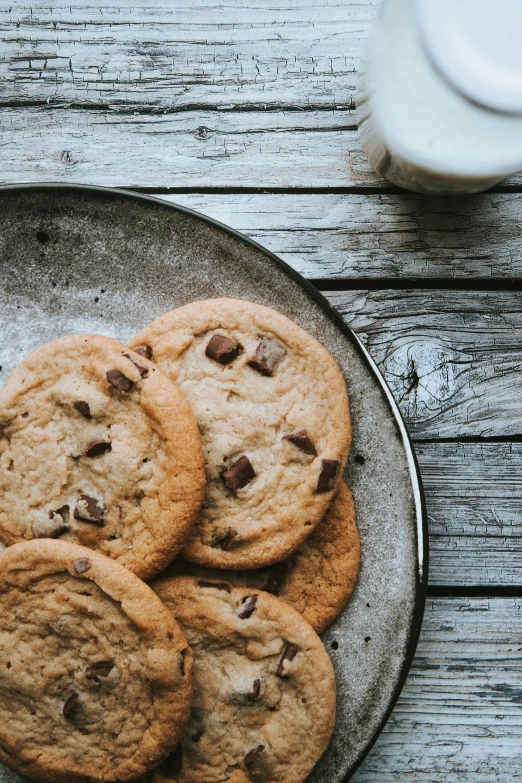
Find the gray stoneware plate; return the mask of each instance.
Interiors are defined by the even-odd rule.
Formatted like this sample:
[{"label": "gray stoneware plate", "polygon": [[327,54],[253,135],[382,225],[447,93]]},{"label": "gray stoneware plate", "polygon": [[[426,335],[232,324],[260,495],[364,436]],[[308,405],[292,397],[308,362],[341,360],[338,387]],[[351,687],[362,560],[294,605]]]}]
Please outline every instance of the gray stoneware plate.
[{"label": "gray stoneware plate", "polygon": [[[322,637],[336,670],[338,701],[337,723],[332,743],[309,779],[309,783],[339,783],[348,779],[375,741],[398,696],[412,660],[422,620],[427,582],[427,533],[420,481],[414,456],[401,416],[375,364],[341,317],[316,290],[276,256],[232,230],[187,209],[154,199],[110,189],[48,185],[0,187],[0,385],[14,367],[32,349],[63,334],[86,332],[102,333],[125,341],[159,314],[194,300],[222,296],[245,299],[276,308],[324,343],[338,361],[347,383],[353,420],[353,446],[345,477],[353,490],[362,546],[362,565],[357,587],[345,611]],[[21,777],[0,765],[1,783],[20,783]]]}]

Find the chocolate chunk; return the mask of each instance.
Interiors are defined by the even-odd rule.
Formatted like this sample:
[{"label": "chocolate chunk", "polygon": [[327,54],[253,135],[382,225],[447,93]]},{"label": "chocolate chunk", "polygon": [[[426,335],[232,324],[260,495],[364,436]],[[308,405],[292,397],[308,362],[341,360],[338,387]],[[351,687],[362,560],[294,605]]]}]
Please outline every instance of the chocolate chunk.
[{"label": "chocolate chunk", "polygon": [[95,457],[100,455],[108,451],[111,451],[112,447],[111,443],[102,439],[95,439],[86,446],[84,454],[89,457]]},{"label": "chocolate chunk", "polygon": [[74,692],[65,702],[63,708],[63,715],[68,718],[78,706],[80,702],[80,698],[78,693]]},{"label": "chocolate chunk", "polygon": [[323,459],[321,470],[316,488],[316,492],[324,492],[332,490],[334,488],[340,465],[339,460],[333,460]]},{"label": "chocolate chunk", "polygon": [[230,585],[224,582],[214,582],[200,579],[197,583],[198,586],[205,588],[214,588],[220,590],[226,591],[226,592],[230,593],[231,591]]},{"label": "chocolate chunk", "polygon": [[221,549],[226,551],[232,548],[233,541],[240,535],[237,530],[231,527],[229,527],[227,534],[222,538],[217,540]]},{"label": "chocolate chunk", "polygon": [[86,677],[92,680],[99,681],[100,677],[106,678],[110,673],[114,667],[114,663],[109,661],[105,661],[86,667]]},{"label": "chocolate chunk", "polygon": [[247,753],[244,759],[245,766],[249,767],[253,765],[265,748],[265,746],[260,744],[254,749]]},{"label": "chocolate chunk", "polygon": [[90,411],[90,407],[88,403],[83,401],[79,401],[75,403],[75,407],[80,413],[82,415],[86,418],[90,419],[92,416]]},{"label": "chocolate chunk", "polygon": [[284,357],[287,351],[281,344],[274,339],[267,337],[263,337],[257,346],[254,359],[250,360],[248,364],[259,373],[266,376],[271,376],[279,363]]},{"label": "chocolate chunk", "polygon": [[238,619],[248,619],[252,615],[255,610],[258,597],[257,593],[252,595],[247,596],[243,601],[237,613]]},{"label": "chocolate chunk", "polygon": [[33,536],[38,539],[56,539],[68,532],[70,529],[68,525],[64,524],[59,516],[55,514],[51,522],[42,524],[41,522],[34,522],[32,528]]},{"label": "chocolate chunk", "polygon": [[285,676],[284,673],[284,663],[287,661],[291,662],[296,656],[299,651],[299,647],[293,643],[287,642],[285,649],[281,657],[278,667],[276,671],[276,675],[281,677]]},{"label": "chocolate chunk", "polygon": [[141,345],[131,349],[136,353],[141,356],[151,361],[154,361],[153,352],[151,346],[147,345]]},{"label": "chocolate chunk", "polygon": [[310,455],[317,456],[317,451],[315,445],[309,437],[307,431],[304,429],[294,433],[283,437],[283,440],[287,440],[304,453]]},{"label": "chocolate chunk", "polygon": [[231,491],[235,492],[248,484],[255,478],[256,474],[247,456],[243,455],[226,470],[221,475],[225,484]]},{"label": "chocolate chunk", "polygon": [[82,521],[102,527],[104,526],[104,517],[106,510],[103,501],[86,495],[82,494],[76,505],[74,512],[74,518],[78,520]]},{"label": "chocolate chunk", "polygon": [[160,766],[161,771],[165,772],[168,776],[176,776],[180,774],[182,767],[182,753],[181,746],[179,743],[175,750],[164,760]]},{"label": "chocolate chunk", "polygon": [[109,383],[119,390],[123,392],[127,392],[131,390],[133,386],[133,382],[131,381],[117,369],[110,369],[106,374],[107,379]]},{"label": "chocolate chunk", "polygon": [[255,679],[253,685],[252,692],[248,694],[247,693],[247,698],[251,701],[253,701],[258,700],[260,693],[261,684],[261,680],[259,679]]},{"label": "chocolate chunk", "polygon": [[206,356],[214,360],[223,365],[231,363],[243,350],[243,346],[237,341],[221,335],[214,334],[207,345],[205,352]]},{"label": "chocolate chunk", "polygon": [[92,566],[92,564],[88,558],[84,557],[77,560],[73,562],[73,568],[76,574],[80,575],[84,573],[89,570]]},{"label": "chocolate chunk", "polygon": [[289,564],[285,562],[277,564],[272,568],[266,584],[264,590],[274,595],[278,596],[290,570]]},{"label": "chocolate chunk", "polygon": [[52,521],[57,525],[46,534],[41,534],[37,537],[42,538],[47,538],[56,539],[70,531],[70,526],[62,522],[57,521],[62,519],[59,514],[55,514]]},{"label": "chocolate chunk", "polygon": [[199,728],[191,737],[192,741],[195,743],[199,743],[200,740],[203,734],[204,733],[203,728]]},{"label": "chocolate chunk", "polygon": [[71,528],[65,524],[54,529],[46,535],[39,535],[38,538],[47,538],[56,539],[69,532]]},{"label": "chocolate chunk", "polygon": [[146,376],[149,372],[147,368],[144,367],[135,361],[130,354],[126,353],[122,354],[131,361],[138,370],[142,378]]}]

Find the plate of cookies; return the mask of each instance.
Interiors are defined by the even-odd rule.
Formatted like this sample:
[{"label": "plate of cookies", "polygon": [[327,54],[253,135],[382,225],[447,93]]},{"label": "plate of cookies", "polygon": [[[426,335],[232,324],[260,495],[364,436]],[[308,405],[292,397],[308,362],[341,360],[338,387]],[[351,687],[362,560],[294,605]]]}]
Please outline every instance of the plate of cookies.
[{"label": "plate of cookies", "polygon": [[376,740],[400,692],[414,654],[425,603],[428,561],[425,510],[415,457],[397,406],[370,355],[326,299],[275,255],[227,227],[194,212],[157,199],[116,190],[79,186],[44,185],[0,187],[1,344],[0,354],[0,782],[91,783],[126,781],[145,783],[338,783],[348,780]]}]

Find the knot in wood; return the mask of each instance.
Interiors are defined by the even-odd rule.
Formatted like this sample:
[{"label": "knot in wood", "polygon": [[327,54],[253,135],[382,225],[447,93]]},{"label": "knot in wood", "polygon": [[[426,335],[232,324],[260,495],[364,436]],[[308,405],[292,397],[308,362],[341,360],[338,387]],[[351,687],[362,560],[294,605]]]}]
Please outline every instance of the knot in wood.
[{"label": "knot in wood", "polygon": [[70,150],[63,150],[60,156],[60,162],[67,166],[72,166],[76,165],[78,161]]},{"label": "knot in wood", "polygon": [[196,129],[195,134],[195,136],[199,139],[204,140],[208,139],[210,137],[211,133],[210,129],[204,126],[200,126]]}]

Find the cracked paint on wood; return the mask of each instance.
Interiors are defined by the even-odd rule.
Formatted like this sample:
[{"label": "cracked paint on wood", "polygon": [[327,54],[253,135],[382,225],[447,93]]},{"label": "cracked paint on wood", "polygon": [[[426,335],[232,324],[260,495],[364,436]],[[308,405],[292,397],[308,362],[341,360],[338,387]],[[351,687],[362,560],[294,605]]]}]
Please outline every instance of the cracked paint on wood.
[{"label": "cracked paint on wood", "polygon": [[281,4],[264,0],[214,4],[197,0],[182,0],[174,5],[150,0],[112,4],[82,4],[58,0],[51,5],[45,0],[34,2],[12,2],[0,9],[0,30],[3,42],[0,72],[3,100],[17,105],[23,101],[79,104],[94,107],[104,106],[175,110],[198,107],[231,109],[256,106],[260,108],[307,107],[335,108],[352,106],[357,69],[369,24],[377,9],[372,0],[359,0],[349,3],[327,0],[319,5],[295,0]]}]

